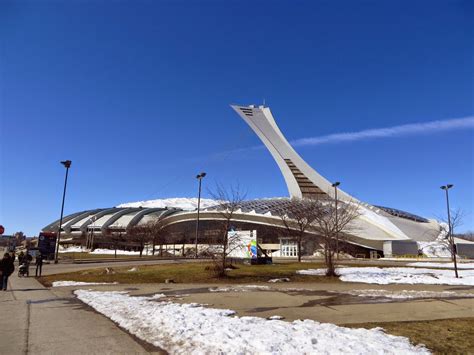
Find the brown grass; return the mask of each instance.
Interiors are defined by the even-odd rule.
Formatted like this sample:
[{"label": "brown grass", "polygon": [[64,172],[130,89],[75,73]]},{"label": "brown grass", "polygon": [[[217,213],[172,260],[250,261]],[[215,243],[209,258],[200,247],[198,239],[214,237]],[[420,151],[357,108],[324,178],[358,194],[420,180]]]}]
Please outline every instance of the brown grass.
[{"label": "brown grass", "polygon": [[369,329],[376,327],[381,327],[389,334],[408,337],[413,344],[423,344],[429,349],[436,354],[474,354],[474,318],[460,318],[454,319],[423,321],[391,322],[354,324],[344,325],[348,327],[357,328],[361,327]]},{"label": "brown grass", "polygon": [[106,268],[93,269],[74,272],[50,275],[39,278],[39,281],[46,286],[50,286],[53,281],[65,280],[70,281],[95,282],[115,282],[127,284],[154,283],[163,283],[167,279],[171,279],[178,283],[214,283],[218,282],[233,283],[266,282],[272,278],[280,278],[287,277],[294,282],[338,282],[338,278],[329,278],[318,276],[297,275],[296,271],[301,269],[312,268],[320,268],[324,266],[320,263],[295,263],[264,265],[237,265],[235,269],[227,271],[226,277],[216,277],[211,270],[213,263],[184,263],[182,264],[168,264],[158,265],[136,266],[138,270],[133,272],[129,271],[133,266],[114,268],[112,265],[107,267],[111,272],[107,273]]},{"label": "brown grass", "polygon": [[143,260],[148,259],[158,259],[158,252],[156,256],[149,256],[144,253],[141,258],[139,255],[125,255],[117,254],[116,258],[114,254],[91,254],[85,252],[81,253],[70,252],[72,253],[63,253],[59,254],[61,260],[62,259],[87,260],[96,259],[143,259]]}]

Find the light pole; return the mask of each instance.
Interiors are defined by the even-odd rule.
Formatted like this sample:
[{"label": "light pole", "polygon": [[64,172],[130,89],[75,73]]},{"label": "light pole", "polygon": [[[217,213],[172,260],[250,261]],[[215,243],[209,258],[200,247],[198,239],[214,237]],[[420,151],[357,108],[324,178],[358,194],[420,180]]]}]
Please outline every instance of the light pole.
[{"label": "light pole", "polygon": [[195,258],[198,258],[198,239],[199,227],[200,207],[201,192],[202,180],[206,175],[205,171],[200,173],[196,177],[199,181],[198,196],[197,215],[196,227],[195,240]]},{"label": "light pole", "polygon": [[91,229],[86,247],[86,249],[91,249],[91,251],[93,251],[94,239],[94,232],[95,222],[97,218],[98,217],[94,216],[90,218],[91,223],[90,225],[90,229]]},{"label": "light pole", "polygon": [[66,169],[65,179],[63,193],[60,220],[59,227],[56,244],[55,260],[54,263],[57,264],[58,262],[58,255],[59,251],[60,237],[61,233],[63,216],[65,197],[67,184],[68,175],[69,167],[70,169],[72,162],[69,160],[65,160],[67,161],[62,161],[60,162]]},{"label": "light pole", "polygon": [[337,188],[340,184],[340,182],[336,182],[332,184],[332,188],[333,186],[335,190],[335,219],[336,239],[336,247],[337,259],[339,259],[339,248],[338,241],[339,243],[338,236],[338,198],[337,194],[338,190]]},{"label": "light pole", "polygon": [[447,209],[448,219],[448,236],[451,247],[453,258],[455,273],[456,278],[458,278],[457,262],[456,257],[456,253],[453,234],[452,235],[452,230],[453,228],[450,213],[449,198],[449,194],[448,190],[454,186],[453,184],[448,184],[440,187],[443,190],[445,190],[446,198]]}]

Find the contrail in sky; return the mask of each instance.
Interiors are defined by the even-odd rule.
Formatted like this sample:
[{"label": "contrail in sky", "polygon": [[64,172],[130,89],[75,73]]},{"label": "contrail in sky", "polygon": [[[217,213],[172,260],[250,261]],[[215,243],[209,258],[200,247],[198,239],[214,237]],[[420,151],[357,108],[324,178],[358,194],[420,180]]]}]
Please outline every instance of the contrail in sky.
[{"label": "contrail in sky", "polygon": [[474,116],[468,116],[468,117],[453,119],[433,121],[421,123],[407,124],[383,128],[378,128],[352,132],[339,133],[316,137],[297,139],[290,142],[293,146],[311,146],[330,143],[335,143],[357,141],[375,138],[380,138],[404,136],[408,135],[433,133],[442,131],[474,128]]},{"label": "contrail in sky", "polygon": [[[367,140],[377,138],[388,138],[412,135],[424,135],[438,132],[454,130],[469,129],[474,128],[474,115],[461,118],[431,121],[420,123],[407,124],[383,128],[377,128],[369,129],[353,132],[338,133],[321,136],[297,139],[290,141],[290,144],[294,147],[313,146],[325,144],[332,144],[343,143]],[[264,149],[263,144],[258,146],[246,147],[226,151],[213,155],[214,158],[228,157],[231,153],[238,153]]]}]

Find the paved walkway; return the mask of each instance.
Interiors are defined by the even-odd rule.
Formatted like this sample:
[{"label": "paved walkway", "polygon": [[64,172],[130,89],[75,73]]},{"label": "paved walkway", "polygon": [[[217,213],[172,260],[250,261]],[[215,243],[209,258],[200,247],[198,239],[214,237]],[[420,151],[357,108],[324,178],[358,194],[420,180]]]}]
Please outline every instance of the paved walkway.
[{"label": "paved walkway", "polygon": [[[261,291],[252,287],[245,289],[245,284],[126,284],[87,286],[87,288],[102,291],[125,291],[134,296],[149,296],[160,292],[175,298],[172,302],[206,304],[213,308],[232,309],[240,316],[255,316],[264,318],[275,315],[283,316],[288,321],[299,319],[310,319],[321,322],[335,323],[339,325],[372,322],[423,321],[457,318],[474,318],[474,287],[438,285],[380,285],[342,282],[318,283],[296,283],[289,282],[276,284],[262,283],[252,283],[264,287]],[[396,292],[403,290],[441,292],[446,291],[459,293],[456,297],[448,298],[405,299],[388,299],[381,297],[361,297],[345,293],[353,290],[385,290]],[[85,288],[84,286],[54,287],[54,293],[60,297],[71,297],[72,290]],[[228,292],[211,292],[210,288],[229,288]]]},{"label": "paved walkway", "polygon": [[9,280],[10,291],[5,292],[0,290],[0,354],[143,354],[158,353],[155,349],[134,339],[109,320],[94,312],[72,297],[62,298],[57,296],[51,291],[40,284],[33,278],[18,278],[15,273]]}]

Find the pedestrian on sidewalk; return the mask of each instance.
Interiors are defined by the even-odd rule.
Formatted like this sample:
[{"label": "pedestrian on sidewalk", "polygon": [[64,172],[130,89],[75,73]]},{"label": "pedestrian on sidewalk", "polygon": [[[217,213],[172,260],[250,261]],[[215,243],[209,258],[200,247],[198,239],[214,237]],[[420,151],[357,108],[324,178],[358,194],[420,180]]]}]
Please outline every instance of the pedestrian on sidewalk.
[{"label": "pedestrian on sidewalk", "polygon": [[12,258],[8,252],[6,253],[5,253],[3,258],[0,262],[1,282],[2,280],[1,286],[2,290],[6,291],[7,290],[8,280],[9,276],[14,272],[14,263]]},{"label": "pedestrian on sidewalk", "polygon": [[36,257],[35,266],[36,264],[36,270],[35,275],[36,277],[41,276],[42,271],[43,259],[43,258],[41,253],[38,253]]},{"label": "pedestrian on sidewalk", "polygon": [[21,265],[24,261],[25,255],[23,251],[21,251],[18,257],[19,265]]}]

